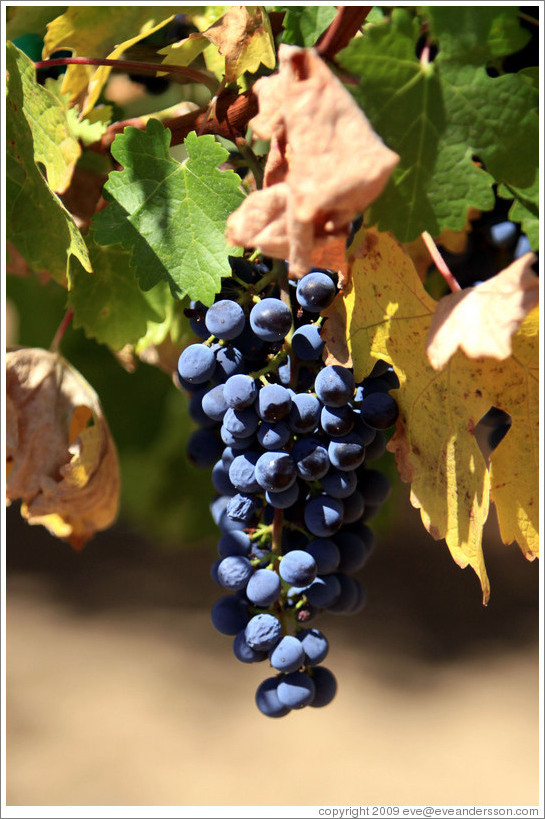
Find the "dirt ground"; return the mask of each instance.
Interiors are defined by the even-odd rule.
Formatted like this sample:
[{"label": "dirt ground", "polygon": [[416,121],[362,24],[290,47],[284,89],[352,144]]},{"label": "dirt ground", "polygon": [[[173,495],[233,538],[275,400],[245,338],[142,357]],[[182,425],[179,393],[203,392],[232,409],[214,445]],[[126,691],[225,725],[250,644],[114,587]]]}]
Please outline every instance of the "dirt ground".
[{"label": "dirt ground", "polygon": [[444,547],[422,536],[416,514],[385,538],[361,574],[370,597],[366,609],[354,618],[324,617],[315,624],[327,634],[332,648],[325,664],[335,672],[340,686],[336,701],[324,709],[304,709],[278,721],[261,717],[253,702],[254,690],[268,672],[263,663],[248,667],[234,660],[229,640],[213,631],[208,611],[219,594],[208,575],[213,545],[177,552],[156,550],[122,524],[93,540],[79,556],[38,529],[21,524],[15,509],[8,512],[7,591],[7,805],[16,806],[427,805],[536,805],[538,797],[538,570],[513,549],[501,546],[492,530],[485,549],[494,592],[488,609],[482,608],[476,578],[454,566]]}]

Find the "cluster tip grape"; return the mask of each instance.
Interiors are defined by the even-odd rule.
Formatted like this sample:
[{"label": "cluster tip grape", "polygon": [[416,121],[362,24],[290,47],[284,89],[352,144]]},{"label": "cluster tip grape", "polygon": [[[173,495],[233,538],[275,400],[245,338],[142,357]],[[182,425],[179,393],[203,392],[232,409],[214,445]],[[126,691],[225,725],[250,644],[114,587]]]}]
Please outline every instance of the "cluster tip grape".
[{"label": "cluster tip grape", "polygon": [[211,611],[212,623],[219,632],[233,638],[233,655],[243,663],[268,662],[271,672],[258,687],[255,698],[258,709],[268,717],[280,717],[304,707],[322,707],[333,701],[337,688],[336,677],[323,663],[329,651],[328,639],[313,623],[322,613],[354,614],[364,607],[367,593],[353,575],[362,569],[376,542],[368,523],[391,492],[388,478],[369,464],[385,452],[385,430],[395,423],[399,409],[390,391],[400,385],[391,367],[382,361],[358,384],[350,367],[323,364],[322,314],[338,293],[333,272],[313,269],[297,282],[289,281],[282,292],[264,263],[231,258],[233,274],[209,308],[192,301],[188,313],[193,330],[200,340],[186,347],[179,357],[177,377],[180,386],[190,394],[189,411],[198,428],[189,438],[186,452],[194,465],[210,469],[215,495],[209,509],[221,533],[211,575],[224,592]]}]

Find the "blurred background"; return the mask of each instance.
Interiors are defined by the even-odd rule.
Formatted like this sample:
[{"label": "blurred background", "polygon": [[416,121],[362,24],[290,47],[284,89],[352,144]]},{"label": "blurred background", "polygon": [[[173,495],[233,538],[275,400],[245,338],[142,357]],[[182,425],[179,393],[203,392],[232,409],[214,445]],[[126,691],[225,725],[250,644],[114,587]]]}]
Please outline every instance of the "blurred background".
[{"label": "blurred background", "polygon": [[[443,545],[424,534],[417,512],[410,507],[405,487],[397,487],[384,509],[388,519],[378,527],[378,547],[359,575],[370,596],[365,610],[353,617],[325,616],[316,622],[329,638],[331,649],[325,664],[338,676],[338,697],[325,709],[304,709],[275,721],[259,714],[253,700],[256,687],[268,673],[263,664],[244,666],[233,657],[230,639],[213,631],[209,611],[219,594],[208,573],[216,544],[213,536],[169,548],[145,538],[141,531],[122,522],[94,538],[80,554],[23,521],[14,507],[7,514],[7,805],[302,805],[339,804],[533,805],[538,803],[538,565],[527,563],[517,549],[500,544],[493,524],[489,526],[484,550],[492,585],[491,603],[484,609],[476,576],[455,566]],[[193,491],[189,474],[176,481],[181,505]]]},{"label": "blurred background", "polygon": [[[209,576],[218,537],[208,512],[211,490],[208,474],[195,470],[185,458],[185,443],[192,428],[185,397],[173,388],[169,374],[140,361],[131,373],[125,360],[71,327],[63,338],[61,351],[99,393],[119,453],[122,472],[122,513],[116,526],[95,536],[81,553],[22,521],[16,504],[6,513],[7,627],[7,805],[40,805],[534,805],[538,803],[539,568],[525,560],[516,545],[505,547],[499,539],[493,508],[485,534],[485,557],[492,587],[491,603],[484,609],[476,576],[455,566],[445,545],[429,538],[409,500],[408,487],[399,483],[389,454],[375,464],[392,478],[392,495],[372,524],[379,545],[359,576],[368,593],[367,607],[355,617],[325,616],[316,622],[331,642],[326,663],[340,684],[336,699],[325,709],[304,709],[278,721],[265,718],[255,709],[254,691],[269,671],[265,664],[243,665],[233,658],[230,639],[213,631],[209,611],[220,593]],[[55,283],[28,273],[12,256],[7,281],[7,337],[10,344],[48,347],[65,312],[66,293]],[[508,203],[499,199],[495,211],[474,219],[465,252],[445,256],[463,286],[495,274],[523,238],[518,227],[494,245],[491,228],[507,218]],[[120,118],[159,110],[188,97],[187,89],[165,81],[114,75],[106,101]],[[431,268],[426,285],[437,299],[444,283]],[[30,44],[40,53],[45,25]]]}]

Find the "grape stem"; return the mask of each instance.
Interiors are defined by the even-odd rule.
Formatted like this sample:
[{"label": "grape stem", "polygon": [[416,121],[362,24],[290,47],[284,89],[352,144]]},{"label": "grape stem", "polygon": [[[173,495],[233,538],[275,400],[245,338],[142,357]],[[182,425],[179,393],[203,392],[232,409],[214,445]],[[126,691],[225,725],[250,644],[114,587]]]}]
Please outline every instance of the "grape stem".
[{"label": "grape stem", "polygon": [[73,307],[69,307],[56,331],[50,346],[50,351],[57,352],[61,341],[63,337],[65,332],[69,325],[72,319],[74,311]]},{"label": "grape stem", "polygon": [[281,540],[283,524],[283,511],[279,508],[275,509],[272,527],[272,537],[271,550],[273,554],[281,556],[282,552],[282,545]]},{"label": "grape stem", "polygon": [[421,236],[432,259],[437,268],[447,283],[452,292],[459,292],[462,288],[455,278],[439,251],[431,235],[427,231],[423,231]]},{"label": "grape stem", "polygon": [[178,74],[194,82],[204,84],[211,92],[216,92],[218,88],[217,80],[197,70],[178,65],[160,64],[104,58],[71,57],[55,58],[34,62],[35,70],[52,67],[74,65],[105,66],[133,72],[145,72]]}]

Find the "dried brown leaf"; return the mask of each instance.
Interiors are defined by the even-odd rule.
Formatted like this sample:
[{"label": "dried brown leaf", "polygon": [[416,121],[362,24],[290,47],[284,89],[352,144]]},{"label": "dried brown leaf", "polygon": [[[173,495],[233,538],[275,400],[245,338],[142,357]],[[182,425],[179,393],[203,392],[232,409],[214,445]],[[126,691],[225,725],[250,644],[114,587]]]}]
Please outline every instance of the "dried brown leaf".
[{"label": "dried brown leaf", "polygon": [[440,300],[433,316],[427,341],[427,356],[434,369],[442,369],[459,347],[471,358],[491,357],[500,360],[507,359],[512,353],[512,337],[528,313],[537,305],[539,300],[538,279],[531,267],[536,258],[534,253],[526,253],[497,275],[479,285],[450,294]]},{"label": "dried brown leaf", "polygon": [[[259,80],[254,88],[259,100],[259,114],[249,123],[257,136],[273,140],[265,171],[264,191],[251,193],[241,207],[230,216],[227,223],[227,238],[230,243],[260,248],[265,255],[289,259],[291,277],[306,275],[312,263],[312,254],[317,246],[335,248],[335,268],[346,278],[346,263],[339,261],[339,241],[346,241],[351,220],[381,193],[399,157],[383,144],[354,100],[313,49],[282,45],[279,49],[279,74]],[[279,194],[274,200],[264,195],[277,189]],[[264,204],[269,206],[275,201],[274,210],[262,210]],[[269,217],[273,218],[272,229],[267,230]]]},{"label": "dried brown leaf", "polygon": [[80,373],[58,354],[37,348],[19,348],[8,351],[6,359],[7,373],[7,502],[22,500],[21,512],[30,524],[43,524],[53,535],[67,540],[75,549],[80,549],[95,532],[111,525],[117,516],[119,493],[119,469],[116,451],[96,393]]}]

